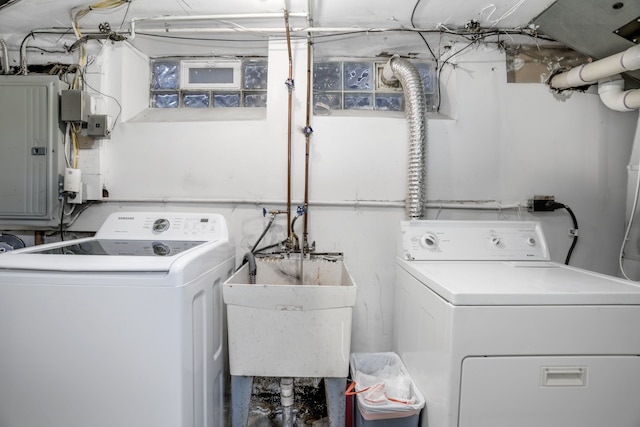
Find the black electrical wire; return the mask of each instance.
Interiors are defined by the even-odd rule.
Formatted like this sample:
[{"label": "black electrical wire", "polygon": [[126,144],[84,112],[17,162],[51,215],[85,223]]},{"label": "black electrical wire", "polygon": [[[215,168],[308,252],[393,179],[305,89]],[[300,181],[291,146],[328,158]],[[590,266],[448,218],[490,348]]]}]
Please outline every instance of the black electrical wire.
[{"label": "black electrical wire", "polygon": [[[455,30],[436,29],[430,30],[426,30],[414,28],[392,28],[386,29],[366,28],[361,30],[353,31],[338,32],[327,34],[315,34],[314,39],[334,39],[326,41],[337,41],[333,38],[341,37],[347,39],[357,36],[394,32],[409,32],[428,33],[447,34],[464,37],[468,40],[480,41],[492,36],[507,35],[521,35],[547,41],[555,41],[554,39],[537,34],[533,34],[531,31],[522,29],[512,30],[479,30],[471,32],[465,29]],[[143,30],[137,30],[134,34],[149,37],[183,40],[204,41],[231,42],[245,43],[248,42],[263,42],[268,41],[268,36],[251,39],[247,38],[237,39],[216,37],[186,36],[167,34],[148,33]],[[306,36],[298,36],[292,35],[292,38],[306,39]],[[474,39],[469,38],[470,34],[474,36]],[[276,35],[273,39],[280,39]]]},{"label": "black electrical wire", "polygon": [[569,265],[570,258],[577,243],[578,237],[578,224],[577,219],[570,207],[566,205],[561,206],[568,212],[572,219],[574,227],[573,232],[573,240],[569,250],[566,257],[565,264]]},{"label": "black electrical wire", "polygon": [[445,65],[454,57],[464,51],[468,48],[476,43],[475,39],[462,48],[448,57],[447,59],[442,62],[438,71],[437,87],[438,95],[438,100],[437,104],[436,111],[439,111],[441,106],[441,75]]},{"label": "black electrical wire", "polygon": [[132,0],[127,0],[127,7],[121,23],[120,26],[121,31],[123,27],[126,19],[129,13]]},{"label": "black electrical wire", "polygon": [[[438,67],[438,58],[434,53],[432,49],[426,39],[423,35],[422,32],[418,31],[418,34],[421,38],[425,44],[431,55],[434,59],[436,63],[436,70]],[[422,0],[417,0],[412,11],[410,22],[413,28],[415,29],[416,27],[414,23],[414,18],[417,8],[421,1]]]},{"label": "black electrical wire", "polygon": [[575,215],[569,206],[565,204],[553,201],[547,201],[545,204],[546,210],[564,209],[568,212],[571,217],[573,224],[573,240],[571,245],[566,256],[564,265],[569,265],[570,260],[573,252],[578,240],[578,224],[577,219]]}]

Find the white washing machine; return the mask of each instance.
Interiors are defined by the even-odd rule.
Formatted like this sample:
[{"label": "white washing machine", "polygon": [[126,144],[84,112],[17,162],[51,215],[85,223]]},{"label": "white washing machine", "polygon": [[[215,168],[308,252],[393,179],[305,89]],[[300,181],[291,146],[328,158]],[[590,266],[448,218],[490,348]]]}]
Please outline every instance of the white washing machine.
[{"label": "white washing machine", "polygon": [[549,254],[540,225],[536,222],[478,221],[412,221],[402,223],[402,252],[398,258],[395,298],[394,346],[426,400],[426,409],[421,418],[422,427],[599,427],[606,425],[637,427],[640,421],[640,288],[630,282],[549,261]]},{"label": "white washing machine", "polygon": [[218,427],[224,425],[223,402],[225,383],[225,340],[221,284],[234,270],[235,256],[225,219],[221,215],[204,213],[152,213],[127,212],[110,215],[94,237],[25,248],[0,255],[0,427]]}]

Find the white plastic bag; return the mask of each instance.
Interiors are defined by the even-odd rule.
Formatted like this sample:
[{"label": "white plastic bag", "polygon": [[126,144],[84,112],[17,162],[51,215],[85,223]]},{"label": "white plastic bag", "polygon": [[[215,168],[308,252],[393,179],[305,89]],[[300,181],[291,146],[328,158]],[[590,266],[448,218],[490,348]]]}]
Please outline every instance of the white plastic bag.
[{"label": "white plastic bag", "polygon": [[360,408],[369,413],[411,413],[418,412],[424,405],[424,399],[414,385],[399,357],[395,353],[388,352],[384,353],[351,353],[351,367],[353,379],[352,390],[347,394],[357,394]]}]

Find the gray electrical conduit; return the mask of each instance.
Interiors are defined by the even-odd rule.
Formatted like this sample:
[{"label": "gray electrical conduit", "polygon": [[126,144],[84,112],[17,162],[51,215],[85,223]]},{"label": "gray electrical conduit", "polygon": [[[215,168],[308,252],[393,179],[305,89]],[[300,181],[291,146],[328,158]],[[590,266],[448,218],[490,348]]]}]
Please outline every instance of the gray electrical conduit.
[{"label": "gray electrical conduit", "polygon": [[417,69],[411,62],[394,55],[385,65],[383,73],[383,80],[390,82],[399,81],[402,86],[405,98],[405,109],[410,133],[409,137],[408,194],[406,201],[407,216],[410,220],[423,219],[426,194],[426,157],[427,135],[426,104],[426,99],[421,78]]}]

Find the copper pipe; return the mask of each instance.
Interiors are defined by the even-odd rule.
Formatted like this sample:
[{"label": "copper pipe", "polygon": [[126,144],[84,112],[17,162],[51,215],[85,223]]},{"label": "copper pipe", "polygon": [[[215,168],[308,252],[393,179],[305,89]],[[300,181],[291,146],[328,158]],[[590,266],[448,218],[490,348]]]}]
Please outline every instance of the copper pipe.
[{"label": "copper pipe", "polygon": [[292,101],[294,84],[293,75],[293,68],[291,44],[289,20],[289,14],[286,8],[286,0],[285,3],[284,16],[285,22],[287,46],[288,50],[289,74],[287,81],[285,83],[288,88],[288,123],[287,121],[288,145],[287,188],[287,228],[289,229],[287,242],[291,244],[291,232],[290,228],[291,220],[291,183],[292,161]]},{"label": "copper pipe", "polygon": [[309,185],[309,171],[310,149],[310,143],[311,135],[313,131],[310,125],[311,107],[311,77],[312,55],[311,56],[312,45],[310,41],[307,42],[307,75],[306,98],[306,122],[304,130],[305,138],[305,169],[304,192],[304,211],[303,244],[303,248],[308,248],[308,207],[309,193],[308,189]]}]

